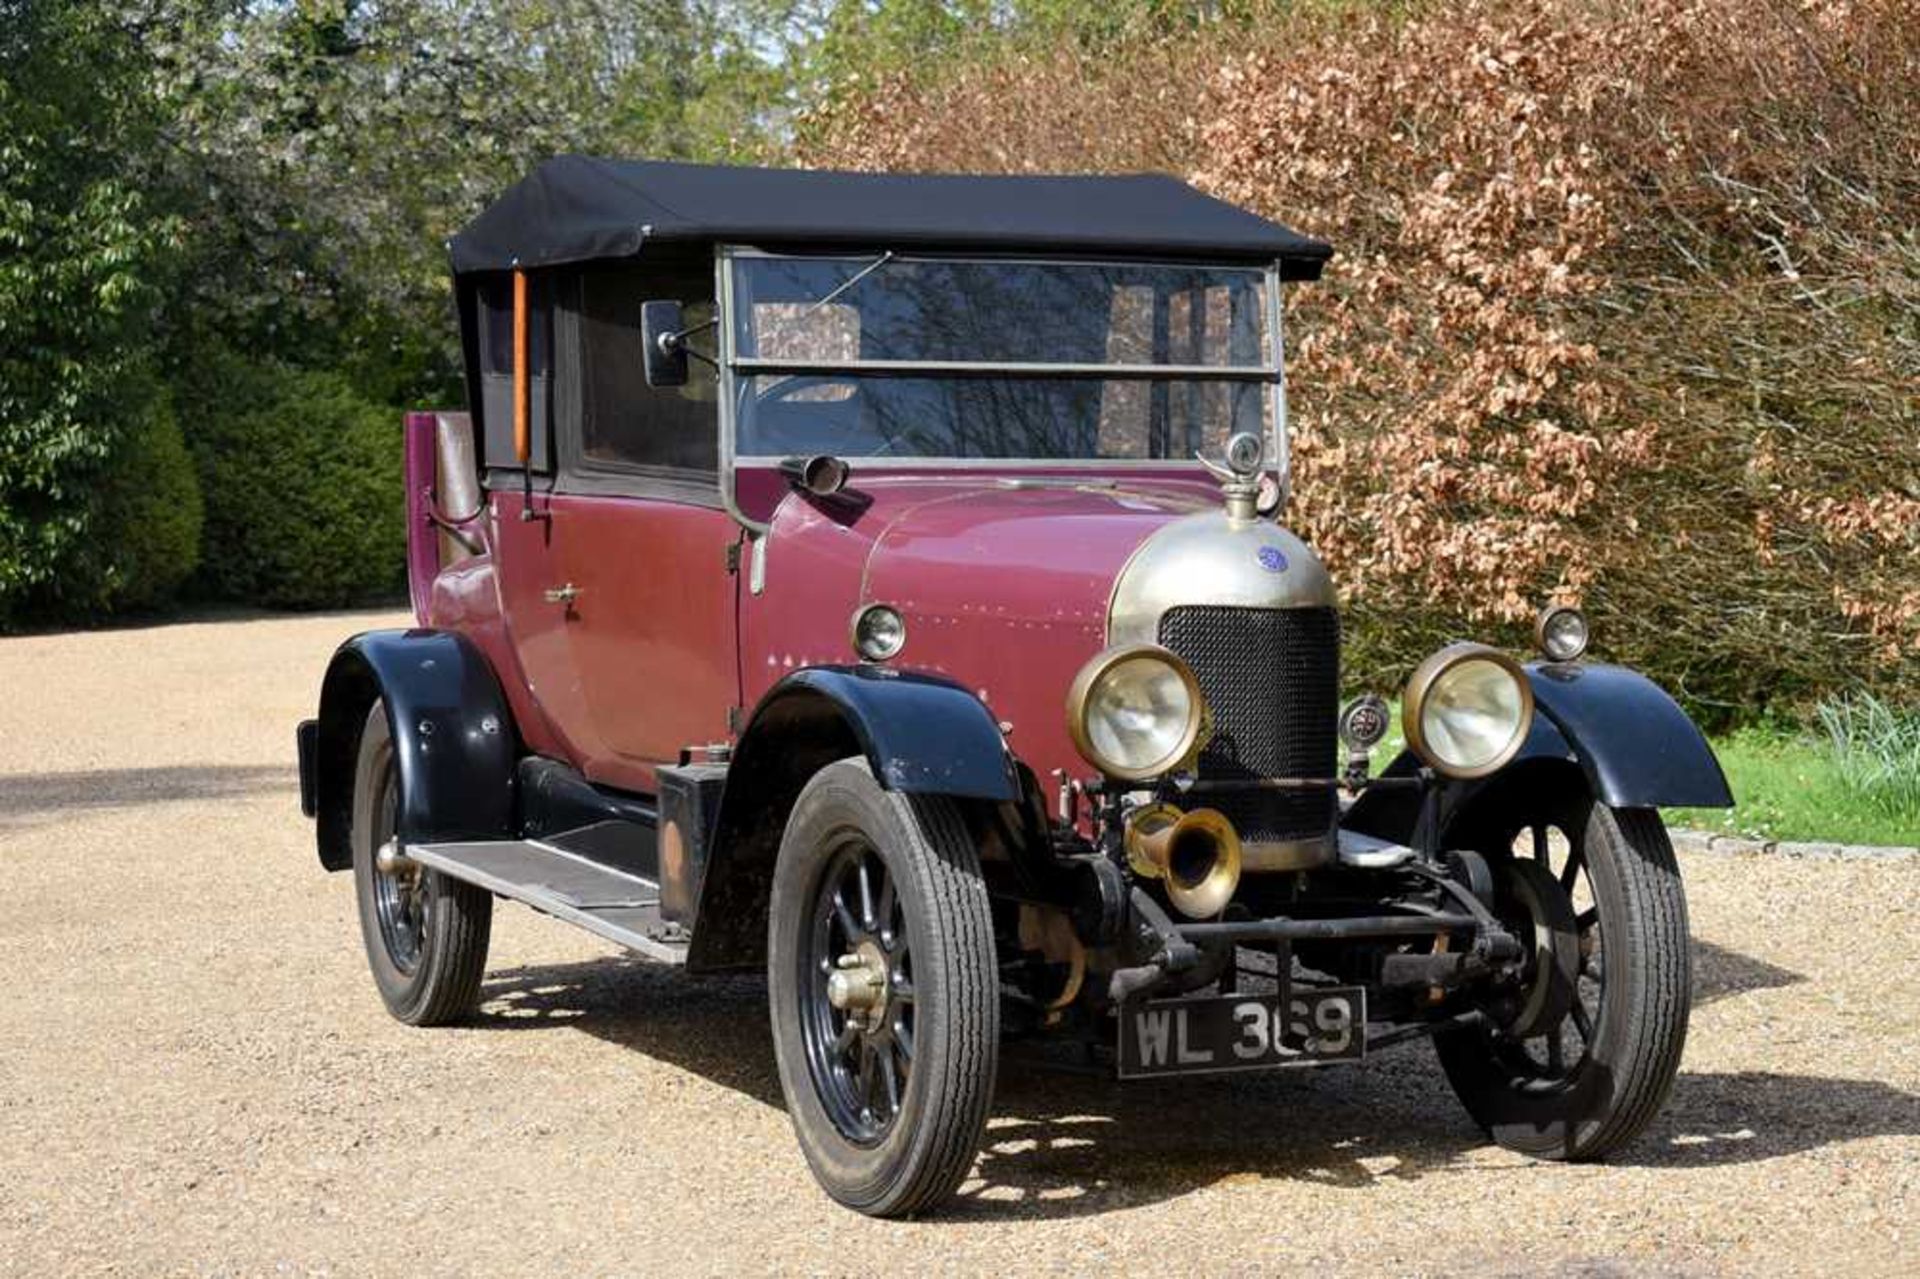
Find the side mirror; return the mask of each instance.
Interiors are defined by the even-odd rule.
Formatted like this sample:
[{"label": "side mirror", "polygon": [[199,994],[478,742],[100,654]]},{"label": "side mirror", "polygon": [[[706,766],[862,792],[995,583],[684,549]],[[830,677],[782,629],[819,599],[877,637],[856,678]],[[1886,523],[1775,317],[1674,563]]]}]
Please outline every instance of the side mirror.
[{"label": "side mirror", "polygon": [[645,380],[650,387],[678,387],[688,381],[688,356],[684,343],[684,321],[681,303],[671,300],[643,301],[641,312]]}]

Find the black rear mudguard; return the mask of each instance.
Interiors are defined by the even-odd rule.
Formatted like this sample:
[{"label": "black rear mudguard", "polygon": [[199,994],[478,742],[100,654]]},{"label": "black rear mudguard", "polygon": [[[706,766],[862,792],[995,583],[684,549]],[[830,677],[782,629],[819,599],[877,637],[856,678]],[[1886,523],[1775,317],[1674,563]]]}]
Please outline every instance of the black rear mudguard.
[{"label": "black rear mudguard", "polygon": [[[1638,672],[1612,665],[1532,663],[1526,667],[1537,709],[1529,737],[1518,756],[1500,772],[1479,780],[1448,782],[1442,813],[1460,812],[1484,788],[1538,761],[1557,761],[1578,767],[1595,799],[1615,808],[1732,807],[1734,801],[1723,772],[1701,731],[1667,693]],[[1418,795],[1403,789],[1381,789],[1365,792],[1342,819],[1343,827],[1396,842],[1411,841],[1419,806]],[[1421,765],[1412,752],[1404,752],[1385,769],[1386,776],[1411,776]]]},{"label": "black rear mudguard", "polygon": [[376,698],[386,705],[400,781],[399,835],[407,841],[506,838],[513,834],[517,738],[503,692],[487,659],[469,639],[454,632],[415,629],[367,632],[350,638],[335,652],[323,681],[318,717],[300,727],[303,803],[317,820],[318,856],[325,869],[342,870],[351,867],[352,793],[361,729]]}]

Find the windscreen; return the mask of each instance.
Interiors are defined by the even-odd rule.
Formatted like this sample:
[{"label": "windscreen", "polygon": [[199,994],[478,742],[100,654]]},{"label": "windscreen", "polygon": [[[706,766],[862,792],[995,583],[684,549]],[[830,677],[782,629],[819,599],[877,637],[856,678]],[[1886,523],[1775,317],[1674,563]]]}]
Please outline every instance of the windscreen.
[{"label": "windscreen", "polygon": [[1199,451],[1217,453],[1236,430],[1263,434],[1271,413],[1275,361],[1267,316],[1265,271],[1245,267],[930,259],[877,254],[864,257],[738,257],[732,263],[736,456],[766,458],[819,454],[880,459],[1105,460],[1189,460]]}]

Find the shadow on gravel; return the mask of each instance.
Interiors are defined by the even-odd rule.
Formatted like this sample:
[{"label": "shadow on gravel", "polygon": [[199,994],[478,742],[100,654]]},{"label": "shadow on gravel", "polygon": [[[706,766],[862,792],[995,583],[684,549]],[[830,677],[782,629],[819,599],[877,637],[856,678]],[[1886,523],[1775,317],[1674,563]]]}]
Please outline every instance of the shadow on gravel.
[{"label": "shadow on gravel", "polygon": [[[1510,1169],[1467,1160],[1488,1143],[1466,1118],[1428,1050],[1419,1043],[1386,1050],[1362,1066],[1203,1079],[1118,1082],[1090,1071],[1073,1047],[1010,1043],[1003,1054],[992,1120],[973,1176],[941,1218],[958,1220],[1080,1217],[1174,1199],[1213,1184],[1291,1181],[1364,1191],[1429,1176],[1478,1176]],[[764,982],[754,977],[698,979],[633,960],[503,970],[487,981],[477,1027],[502,1030],[575,1029],[684,1069],[772,1108],[782,1107],[766,1013]],[[1682,1074],[1662,1115],[1641,1139],[1611,1162],[1632,1167],[1702,1167],[1770,1159],[1861,1137],[1920,1135],[1920,1096],[1877,1082],[1748,1072]],[[1801,980],[1796,974],[1702,942],[1700,1002]]]},{"label": "shadow on gravel", "polygon": [[504,970],[490,974],[482,986],[480,1013],[469,1025],[496,1030],[574,1029],[682,1068],[767,1105],[782,1108],[767,1014],[764,980],[756,976],[698,978],[638,959],[611,957],[602,961]]},{"label": "shadow on gravel", "polygon": [[1723,947],[1695,938],[1692,948],[1693,967],[1693,1005],[1695,1009],[1728,997],[1751,991],[1780,988],[1806,981],[1803,975]]},{"label": "shadow on gravel", "polygon": [[207,765],[0,775],[0,831],[31,825],[73,812],[184,801],[214,800],[296,788],[299,780],[292,766],[241,766]]},{"label": "shadow on gravel", "polygon": [[1609,1162],[1638,1167],[1701,1167],[1743,1163],[1804,1152],[1842,1141],[1883,1136],[1920,1136],[1920,1094],[1875,1081],[1776,1074],[1768,1072],[1690,1073],[1683,1070],[1663,1111],[1641,1140]]}]

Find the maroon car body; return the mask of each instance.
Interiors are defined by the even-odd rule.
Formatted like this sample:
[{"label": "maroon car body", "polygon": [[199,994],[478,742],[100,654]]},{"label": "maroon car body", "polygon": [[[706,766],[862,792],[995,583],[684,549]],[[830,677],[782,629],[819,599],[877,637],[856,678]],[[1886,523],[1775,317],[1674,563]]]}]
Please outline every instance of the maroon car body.
[{"label": "maroon car body", "polygon": [[[871,504],[853,515],[824,510],[798,493],[783,494],[770,519],[765,592],[736,599],[735,575],[725,569],[727,548],[745,543],[738,526],[721,511],[671,504],[652,508],[628,499],[557,495],[535,499],[544,520],[523,523],[524,498],[513,492],[493,494],[490,517],[472,523],[484,551],[441,569],[427,513],[437,425],[465,430],[464,417],[421,413],[408,416],[415,513],[410,561],[413,606],[421,625],[470,634],[500,674],[529,748],[576,764],[591,780],[651,794],[657,766],[679,763],[689,745],[730,742],[729,709],[754,706],[789,672],[846,662],[848,618],[867,603],[889,602],[901,610],[913,637],[913,667],[967,686],[1001,718],[1016,756],[1039,777],[1085,769],[1069,739],[1059,703],[1078,668],[1105,646],[1107,607],[1117,572],[1151,532],[1174,519],[1219,505],[1218,484],[1185,470],[1102,476],[1097,470],[892,473],[860,482]],[[556,609],[543,595],[557,582],[578,587],[571,609]]]},{"label": "maroon car body", "polygon": [[1636,673],[1584,660],[1586,621],[1572,609],[1544,613],[1536,662],[1461,642],[1422,661],[1401,692],[1408,748],[1375,776],[1367,756],[1388,728],[1385,701],[1364,695],[1340,711],[1339,602],[1327,569],[1282,523],[1288,492],[1282,285],[1317,278],[1328,247],[1162,178],[953,178],[781,172],[564,158],[543,166],[452,241],[470,411],[407,416],[408,569],[416,628],[352,636],[329,664],[316,717],[299,726],[302,796],[326,868],[353,871],[369,963],[389,1009],[414,1025],[468,1016],[478,997],[493,899],[516,899],[655,960],[696,971],[765,968],[781,1083],[803,1152],[828,1193],[861,1211],[892,1216],[935,1206],[965,1175],[985,1122],[1003,1037],[1069,1040],[1128,1077],[1348,1061],[1408,1039],[1430,1038],[1470,1113],[1502,1142],[1545,1158],[1603,1156],[1644,1127],[1673,1076],[1686,1021],[1684,900],[1657,808],[1731,803],[1716,760],[1678,705]]}]

